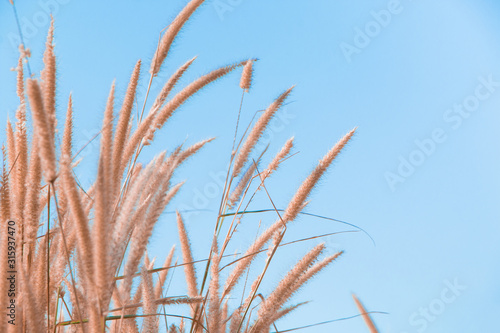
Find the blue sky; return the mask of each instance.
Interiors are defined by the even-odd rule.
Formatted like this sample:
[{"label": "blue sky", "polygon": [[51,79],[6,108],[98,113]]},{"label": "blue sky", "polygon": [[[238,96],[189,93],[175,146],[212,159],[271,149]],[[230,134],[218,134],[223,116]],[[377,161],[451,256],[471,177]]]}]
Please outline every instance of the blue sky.
[{"label": "blue sky", "polygon": [[[499,274],[500,160],[498,124],[500,120],[500,36],[500,6],[493,0],[314,1],[207,1],[180,33],[158,79],[159,83],[192,56],[199,56],[181,83],[186,83],[216,67],[251,57],[257,57],[253,87],[245,99],[241,123],[248,124],[255,111],[266,107],[280,92],[296,84],[290,100],[264,138],[272,156],[290,136],[295,136],[296,154],[267,185],[277,205],[282,208],[319,158],[347,131],[358,125],[358,133],[314,192],[307,212],[341,219],[362,227],[374,238],[376,246],[362,233],[327,237],[326,242],[331,250],[345,249],[345,255],[305,287],[293,301],[313,300],[277,326],[282,330],[357,314],[349,293],[356,292],[369,310],[389,313],[373,315],[382,333],[442,332],[494,332],[500,304]],[[67,97],[73,92],[76,122],[75,147],[80,147],[99,130],[110,84],[116,77],[118,96],[122,97],[135,62],[141,58],[148,67],[161,31],[184,5],[186,1],[47,1],[31,2],[19,0],[17,7],[32,54],[30,66],[38,76],[48,23],[48,11],[54,12],[58,63],[58,104],[62,123]],[[204,209],[186,218],[197,258],[204,258],[212,241],[203,235],[212,231],[219,198],[205,195],[218,183],[212,179],[226,167],[240,97],[239,76],[236,72],[198,94],[177,113],[141,158],[146,162],[160,151],[216,135],[217,139],[195,157],[176,176],[188,180],[179,197],[163,216],[151,241],[151,253],[161,263],[173,242],[177,241],[172,210],[177,206]],[[15,73],[9,70],[17,64],[16,27],[10,4],[5,0],[0,3],[0,120],[12,119],[16,108]],[[312,241],[282,250],[261,292],[268,293],[299,256],[316,243]],[[290,227],[287,240],[347,229],[342,225],[303,216]],[[302,330],[306,332],[367,332],[361,320],[357,318]],[[89,185],[94,178],[97,147],[92,145],[81,154],[85,158],[77,171],[82,183]],[[274,221],[273,214],[247,219],[248,232],[242,232],[235,249],[250,244],[260,218],[265,225]],[[182,272],[175,272],[171,293],[183,293]],[[255,202],[254,208],[271,208],[264,196]],[[140,88],[146,88],[148,75],[144,70]]]}]

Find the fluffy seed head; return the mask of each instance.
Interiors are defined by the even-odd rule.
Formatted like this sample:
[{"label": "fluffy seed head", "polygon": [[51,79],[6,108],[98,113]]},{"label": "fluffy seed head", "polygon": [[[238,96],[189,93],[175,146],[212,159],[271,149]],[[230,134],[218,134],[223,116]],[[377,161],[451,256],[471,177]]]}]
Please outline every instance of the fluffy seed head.
[{"label": "fluffy seed head", "polygon": [[253,60],[249,60],[244,66],[240,82],[240,88],[241,88],[247,91],[250,89],[251,84],[252,80],[253,68]]}]

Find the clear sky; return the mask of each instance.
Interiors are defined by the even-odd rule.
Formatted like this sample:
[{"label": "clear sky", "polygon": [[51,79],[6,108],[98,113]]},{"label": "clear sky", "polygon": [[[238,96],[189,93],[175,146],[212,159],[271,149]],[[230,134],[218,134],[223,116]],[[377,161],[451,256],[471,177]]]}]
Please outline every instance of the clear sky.
[{"label": "clear sky", "polygon": [[[256,56],[254,87],[245,98],[241,123],[247,124],[255,111],[264,108],[285,89],[296,84],[292,97],[264,138],[272,156],[290,136],[295,136],[295,154],[267,185],[277,205],[282,208],[319,158],[349,129],[359,126],[356,136],[315,191],[306,211],[347,221],[365,229],[375,239],[375,245],[361,232],[326,238],[330,251],[345,249],[345,255],[305,287],[292,301],[312,301],[276,326],[281,330],[349,316],[358,313],[349,294],[355,292],[370,310],[389,313],[373,315],[382,333],[498,332],[497,316],[500,310],[500,210],[500,131],[500,4],[493,0],[423,0],[321,1],[207,0],[183,29],[158,79],[161,83],[174,69],[195,55],[199,56],[182,82],[184,84],[216,67]],[[99,130],[109,87],[116,77],[118,96],[122,97],[135,62],[141,58],[148,67],[161,31],[187,1],[128,1],[18,1],[17,7],[31,53],[31,69],[38,76],[50,11],[55,15],[59,91],[57,97],[61,124],[69,92],[73,92],[76,122],[75,141],[78,149]],[[188,180],[179,197],[163,216],[151,241],[151,253],[160,264],[177,238],[172,211],[175,207],[202,209],[186,216],[196,258],[206,257],[221,190],[212,178],[226,168],[241,91],[238,87],[239,76],[236,72],[205,90],[180,109],[141,158],[146,161],[163,149],[169,150],[186,140],[189,144],[213,136],[218,137],[176,175],[178,180]],[[16,105],[15,74],[9,70],[17,64],[17,28],[9,1],[0,1],[0,122],[14,117]],[[316,240],[283,248],[261,291],[267,294],[301,254],[316,244]],[[290,226],[287,240],[350,229],[332,222],[303,216]],[[302,330],[306,332],[368,332],[359,317]],[[94,180],[97,146],[92,145],[82,153],[84,160],[76,172],[86,186]],[[241,233],[233,249],[241,249],[252,241],[260,218],[266,226],[276,218],[269,214],[247,219],[247,232]],[[183,293],[182,272],[176,270],[171,289],[172,294]],[[252,207],[271,208],[264,196]],[[146,88],[148,75],[144,70],[140,89]]]}]

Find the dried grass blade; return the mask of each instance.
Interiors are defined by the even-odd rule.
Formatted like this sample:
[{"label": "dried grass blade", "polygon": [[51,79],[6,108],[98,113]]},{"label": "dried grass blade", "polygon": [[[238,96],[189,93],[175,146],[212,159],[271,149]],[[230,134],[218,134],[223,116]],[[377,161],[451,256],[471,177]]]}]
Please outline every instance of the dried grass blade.
[{"label": "dried grass blade", "polygon": [[150,113],[154,114],[162,107],[169,95],[172,90],[188,68],[194,61],[197,57],[194,57],[183,65],[177,69],[177,71],[171,76],[162,89],[160,93],[157,97],[151,109]]},{"label": "dried grass blade", "polygon": [[54,21],[52,17],[48,33],[46,43],[46,47],[43,58],[44,68],[41,73],[43,96],[43,104],[48,116],[48,121],[52,135],[54,135],[56,126],[56,98],[55,100],[56,92],[56,60],[54,52],[53,40],[54,36]]},{"label": "dried grass blade", "polygon": [[113,185],[115,190],[119,188],[122,173],[125,167],[122,163],[121,164],[123,151],[127,137],[127,133],[134,101],[136,94],[136,90],[139,78],[141,66],[141,61],[139,60],[136,64],[129,83],[119,115],[119,117],[113,142],[113,152],[112,156],[113,164]]},{"label": "dried grass blade", "polygon": [[250,154],[271,119],[292,91],[293,87],[287,90],[283,93],[267,108],[263,114],[256,123],[248,135],[239,152],[235,159],[232,176],[233,178],[237,176],[247,161]]},{"label": "dried grass blade", "polygon": [[353,299],[362,317],[370,331],[370,333],[377,333],[379,332],[370,316],[362,303],[355,294],[352,294]]},{"label": "dried grass blade", "polygon": [[205,0],[191,0],[182,10],[172,22],[163,36],[157,49],[153,57],[153,60],[151,64],[150,73],[155,76],[158,74],[163,63],[167,56],[173,41],[179,32],[182,27],[189,18],[193,13]]},{"label": "dried grass blade", "polygon": [[80,259],[83,265],[80,269],[84,280],[83,282],[89,290],[93,290],[94,278],[95,277],[93,263],[93,248],[88,223],[87,217],[82,200],[78,191],[77,185],[72,173],[69,156],[64,156],[61,165],[61,173],[65,195],[66,195],[71,214],[72,220],[74,221],[76,228],[78,256]]},{"label": "dried grass blade", "polygon": [[177,218],[177,224],[183,257],[183,262],[187,264],[184,267],[184,271],[186,276],[186,280],[188,288],[188,295],[191,297],[195,297],[199,295],[198,290],[196,279],[196,274],[194,264],[192,264],[193,260],[191,246],[187,232],[181,215],[178,211],[176,212]]},{"label": "dried grass blade", "polygon": [[51,121],[49,116],[44,108],[41,91],[37,81],[32,79],[27,79],[27,92],[32,111],[32,115],[34,123],[34,129],[38,144],[42,167],[44,174],[45,180],[49,183],[55,180],[56,176],[56,158],[54,140],[54,133],[50,121]]}]

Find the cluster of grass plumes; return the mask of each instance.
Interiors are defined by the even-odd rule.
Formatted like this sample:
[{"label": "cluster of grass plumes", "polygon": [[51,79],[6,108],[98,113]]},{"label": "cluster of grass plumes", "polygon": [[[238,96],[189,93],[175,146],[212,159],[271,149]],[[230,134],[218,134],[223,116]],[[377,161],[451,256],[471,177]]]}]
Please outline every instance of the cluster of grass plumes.
[{"label": "cluster of grass plumes", "polygon": [[[7,257],[7,220],[17,222],[16,267],[19,279],[17,294],[17,326],[8,325],[4,319],[0,320],[0,332],[159,332],[161,316],[183,318],[168,326],[168,332],[268,332],[274,323],[300,306],[288,304],[289,299],[316,274],[337,259],[342,253],[321,257],[325,244],[318,244],[296,263],[268,296],[261,295],[259,288],[276,252],[281,246],[287,227],[307,204],[310,192],[353,135],[355,130],[349,132],[325,155],[299,188],[284,211],[276,210],[276,221],[259,235],[244,253],[222,268],[221,263],[249,205],[258,190],[267,195],[266,181],[290,155],[293,147],[293,138],[289,139],[264,170],[258,167],[263,154],[256,158],[252,158],[256,145],[267,125],[294,89],[288,89],[276,98],[240,140],[234,140],[230,164],[215,226],[212,245],[201,275],[197,275],[187,230],[181,213],[176,213],[183,265],[174,264],[174,246],[170,250],[163,265],[157,268],[147,254],[147,246],[156,222],[184,184],[172,181],[178,167],[213,139],[205,140],[186,148],[181,146],[170,153],[162,152],[144,166],[138,162],[138,156],[177,109],[194,94],[205,86],[238,68],[243,67],[240,85],[244,97],[251,87],[254,58],[217,69],[193,81],[171,97],[170,93],[195,59],[190,60],[173,73],[146,114],[143,108],[135,126],[133,111],[142,64],[139,60],[134,69],[120,109],[115,113],[115,84],[111,87],[103,118],[97,176],[93,185],[85,189],[81,187],[73,171],[75,165],[72,141],[73,113],[71,95],[66,109],[61,141],[57,138],[56,95],[56,62],[53,44],[53,22],[49,30],[43,61],[45,66],[39,78],[25,79],[24,70],[27,53],[22,51],[17,68],[17,92],[20,101],[15,123],[7,123],[7,146],[3,149],[4,159],[0,196],[2,228],[0,232],[1,258]],[[150,84],[157,75],[176,35],[189,17],[203,1],[192,0],[173,22],[161,40],[150,67]],[[245,297],[237,307],[229,303],[231,293],[242,279],[259,253],[267,253],[263,270],[253,282]],[[164,287],[169,271],[178,265],[184,268],[187,295],[178,297],[168,296]],[[2,309],[6,309],[7,293],[6,270],[0,271],[0,302]],[[167,314],[166,307],[181,304],[189,308],[189,315]],[[28,137],[27,111],[32,115],[33,137]],[[224,282],[220,273],[223,268],[231,271]]]}]

